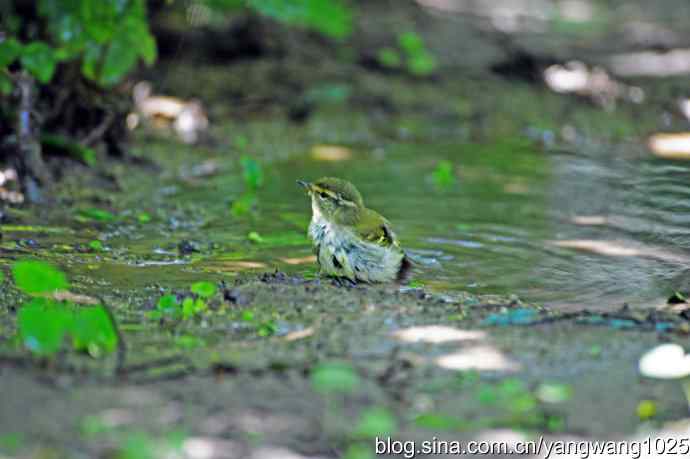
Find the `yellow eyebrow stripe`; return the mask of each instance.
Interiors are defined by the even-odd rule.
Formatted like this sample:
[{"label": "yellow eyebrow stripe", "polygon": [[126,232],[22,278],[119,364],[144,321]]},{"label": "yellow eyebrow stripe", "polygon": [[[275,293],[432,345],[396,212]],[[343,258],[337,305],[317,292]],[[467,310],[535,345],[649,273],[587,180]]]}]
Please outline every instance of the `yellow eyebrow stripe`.
[{"label": "yellow eyebrow stripe", "polygon": [[337,200],[344,205],[352,207],[356,207],[355,203],[342,198],[330,190],[321,187],[317,185],[312,185],[312,191],[319,193],[324,193],[333,199]]}]

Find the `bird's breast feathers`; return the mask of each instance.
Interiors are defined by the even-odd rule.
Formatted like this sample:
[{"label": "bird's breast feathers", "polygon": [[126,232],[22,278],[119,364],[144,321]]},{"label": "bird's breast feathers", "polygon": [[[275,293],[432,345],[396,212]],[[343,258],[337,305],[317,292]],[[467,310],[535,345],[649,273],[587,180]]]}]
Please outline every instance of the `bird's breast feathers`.
[{"label": "bird's breast feathers", "polygon": [[[355,233],[355,228],[350,229],[327,221],[319,215],[314,215],[309,228],[309,235],[314,243],[317,258],[322,273],[336,276],[347,277],[354,281],[375,282],[389,282],[395,280],[398,275],[404,255],[403,251],[399,248],[393,236],[381,231],[378,238],[367,238]],[[380,238],[389,239],[384,242]]]}]

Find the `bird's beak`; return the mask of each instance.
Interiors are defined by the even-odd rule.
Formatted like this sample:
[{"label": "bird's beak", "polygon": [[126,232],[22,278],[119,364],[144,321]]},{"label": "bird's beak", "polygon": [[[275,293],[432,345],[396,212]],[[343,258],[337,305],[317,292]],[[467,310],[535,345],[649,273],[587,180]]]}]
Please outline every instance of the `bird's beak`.
[{"label": "bird's beak", "polygon": [[305,181],[299,180],[297,180],[297,183],[302,186],[308,191],[310,191],[312,186],[311,183]]}]

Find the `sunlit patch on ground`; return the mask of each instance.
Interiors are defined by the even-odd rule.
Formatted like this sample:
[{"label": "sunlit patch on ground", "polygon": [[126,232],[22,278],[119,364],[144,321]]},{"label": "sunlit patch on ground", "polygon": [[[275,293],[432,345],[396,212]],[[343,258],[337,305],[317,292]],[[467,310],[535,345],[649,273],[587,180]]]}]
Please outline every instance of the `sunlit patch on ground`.
[{"label": "sunlit patch on ground", "polygon": [[241,445],[237,442],[221,438],[207,437],[191,437],[184,440],[182,450],[187,458],[192,459],[203,459],[238,458],[245,452]]},{"label": "sunlit patch on ground", "polygon": [[439,357],[434,360],[437,365],[446,369],[453,370],[468,370],[489,371],[512,372],[517,371],[521,368],[520,364],[507,356],[495,347],[487,345],[481,345],[461,349],[456,351]]},{"label": "sunlit patch on ground", "polygon": [[431,9],[456,13],[476,15],[488,18],[494,27],[505,32],[530,31],[544,31],[546,21],[560,20],[575,23],[586,23],[593,19],[596,10],[589,0],[562,0],[555,2],[550,2],[543,0],[503,0],[488,2],[480,2],[469,0],[416,0],[419,4]]},{"label": "sunlit patch on ground", "polygon": [[412,327],[396,331],[391,335],[400,340],[407,342],[423,342],[437,344],[447,342],[480,340],[486,338],[486,332],[478,330],[463,330],[442,325],[432,325],[428,326],[420,326]]}]

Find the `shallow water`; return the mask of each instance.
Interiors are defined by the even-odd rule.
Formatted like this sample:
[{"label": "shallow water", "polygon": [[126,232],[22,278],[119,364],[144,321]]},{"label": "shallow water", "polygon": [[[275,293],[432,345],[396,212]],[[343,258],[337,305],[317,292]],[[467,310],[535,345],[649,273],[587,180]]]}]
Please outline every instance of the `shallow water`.
[{"label": "shallow water", "polygon": [[[217,160],[220,166],[218,174],[187,182],[173,176],[140,180],[116,206],[114,223],[75,222],[72,216],[56,209],[34,222],[47,225],[35,230],[5,226],[3,247],[17,253],[39,253],[60,263],[84,287],[94,284],[124,288],[186,285],[202,276],[223,279],[240,272],[278,269],[314,277],[315,266],[305,234],[310,214],[309,200],[294,181],[332,175],[352,180],[360,189],[368,206],[386,215],[415,262],[414,280],[433,290],[466,290],[478,293],[515,294],[526,300],[561,307],[615,308],[626,302],[632,306],[655,307],[674,291],[686,288],[685,273],[690,257],[690,192],[687,187],[690,165],[654,159],[623,147],[583,146],[561,153],[542,149],[520,139],[484,144],[390,144],[376,148],[351,148],[349,157],[339,161],[316,160],[308,153],[265,166],[266,182],[257,195],[256,212],[240,217],[230,216],[230,203],[241,195],[244,185],[231,158]],[[454,185],[439,186],[432,175],[440,160],[452,161],[457,178]],[[86,244],[99,237],[107,251],[92,254],[70,248],[76,243]],[[135,221],[139,210],[153,215],[150,224]],[[194,250],[182,255],[178,247],[184,241],[192,241]],[[257,231],[263,242],[251,242],[246,235]]]},{"label": "shallow water", "polygon": [[[684,289],[684,272],[690,258],[690,212],[689,167],[683,163],[669,163],[626,151],[606,151],[604,147],[587,147],[588,153],[553,153],[515,141],[484,145],[397,145],[372,151],[355,152],[351,160],[328,163],[304,159],[278,164],[261,199],[264,207],[258,231],[291,232],[297,225],[274,217],[278,215],[309,215],[309,203],[293,182],[300,178],[312,179],[322,175],[333,175],[353,180],[362,191],[367,205],[386,215],[416,262],[416,279],[431,288],[474,291],[480,293],[515,293],[524,299],[562,307],[610,308],[626,304],[649,308],[661,303],[676,289]],[[454,162],[458,177],[457,184],[446,188],[435,185],[431,174],[440,158]],[[307,249],[297,246],[290,248],[258,250],[256,258],[269,264],[277,256],[297,258],[310,254]],[[302,272],[314,272],[309,264],[290,268]]]}]

